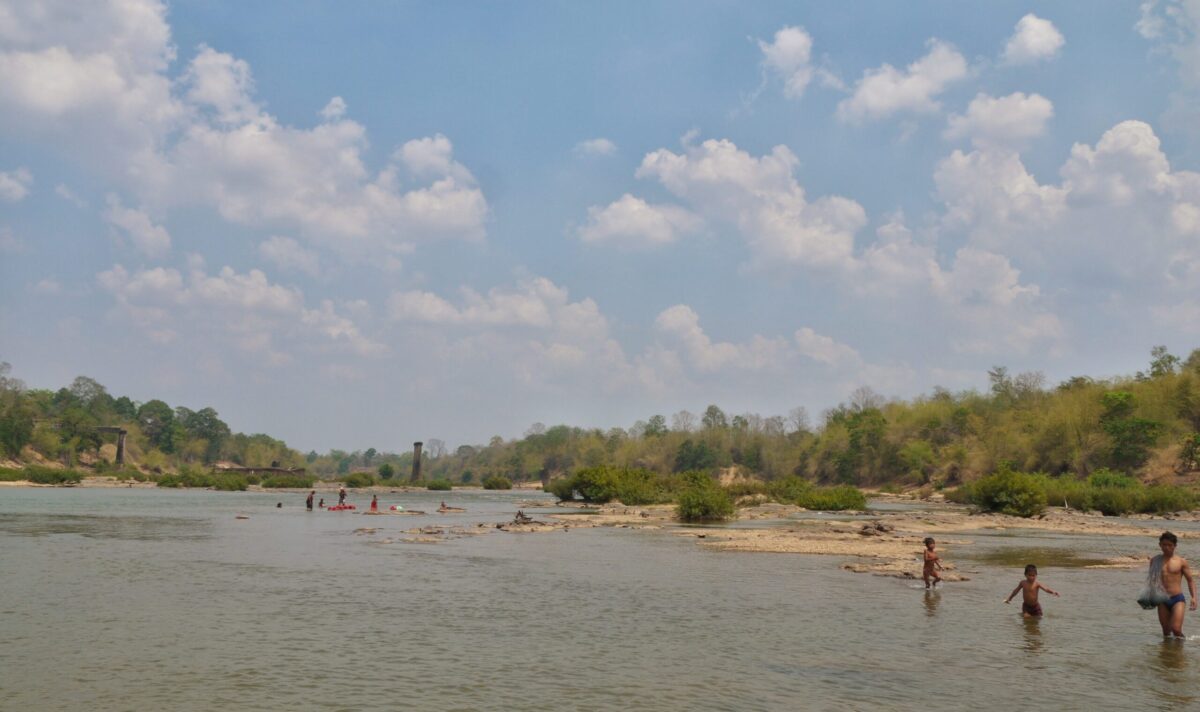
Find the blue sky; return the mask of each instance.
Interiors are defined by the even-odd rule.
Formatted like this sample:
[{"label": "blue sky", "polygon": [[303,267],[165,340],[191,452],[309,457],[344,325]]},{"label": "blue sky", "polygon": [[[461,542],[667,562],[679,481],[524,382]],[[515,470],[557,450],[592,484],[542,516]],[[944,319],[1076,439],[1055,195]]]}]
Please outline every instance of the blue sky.
[{"label": "blue sky", "polygon": [[1184,354],[1200,343],[1200,6],[1193,0],[1119,3],[858,3],[851,12],[826,3],[241,3],[128,1],[96,4],[0,2],[0,356],[32,387],[56,387],[83,373],[133,398],[215,409],[237,430],[274,433],[300,448],[397,448],[434,436],[455,444],[519,435],[534,421],[610,427],[717,403],[731,412],[782,414],[803,405],[815,416],[864,385],[891,397],[983,386],[990,366],[1044,371],[1051,383],[1081,373],[1103,376],[1141,369],[1155,343]]}]

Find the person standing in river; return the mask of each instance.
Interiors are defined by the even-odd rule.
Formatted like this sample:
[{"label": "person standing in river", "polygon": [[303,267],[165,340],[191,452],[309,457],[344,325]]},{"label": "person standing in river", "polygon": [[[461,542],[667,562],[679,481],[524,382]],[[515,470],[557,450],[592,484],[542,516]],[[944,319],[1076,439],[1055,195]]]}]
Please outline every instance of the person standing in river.
[{"label": "person standing in river", "polygon": [[943,569],[941,562],[940,557],[935,550],[936,541],[931,537],[926,537],[924,543],[926,548],[923,553],[923,578],[926,589],[936,588],[936,584],[942,581],[941,576],[936,572]]},{"label": "person standing in river", "polygon": [[[1187,561],[1175,553],[1178,537],[1169,530],[1160,535],[1159,544],[1162,554],[1151,559],[1150,566],[1151,575],[1158,568],[1163,592],[1168,598],[1157,606],[1159,619],[1164,637],[1183,637],[1182,629],[1186,607],[1193,611],[1197,610],[1196,586]],[[1186,579],[1191,599],[1189,604],[1182,590],[1182,579]]]},{"label": "person standing in river", "polygon": [[306,507],[307,511],[313,511],[313,507],[315,494],[315,490],[310,492],[306,499]]},{"label": "person standing in river", "polygon": [[339,494],[338,505],[340,506],[345,503],[346,495],[346,490],[344,486],[339,489]]}]

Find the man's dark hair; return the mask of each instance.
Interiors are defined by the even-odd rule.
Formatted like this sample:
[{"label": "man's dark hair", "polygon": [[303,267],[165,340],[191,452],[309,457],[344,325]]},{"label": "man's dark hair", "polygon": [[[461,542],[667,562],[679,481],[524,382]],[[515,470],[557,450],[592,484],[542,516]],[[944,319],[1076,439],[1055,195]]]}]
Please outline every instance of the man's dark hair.
[{"label": "man's dark hair", "polygon": [[1168,530],[1161,535],[1159,539],[1160,543],[1164,541],[1168,541],[1174,545],[1177,545],[1178,541],[1178,537],[1173,533]]},{"label": "man's dark hair", "polygon": [[1032,564],[1027,564],[1024,570],[1025,574],[1033,573],[1037,574],[1037,569],[1036,565]]}]

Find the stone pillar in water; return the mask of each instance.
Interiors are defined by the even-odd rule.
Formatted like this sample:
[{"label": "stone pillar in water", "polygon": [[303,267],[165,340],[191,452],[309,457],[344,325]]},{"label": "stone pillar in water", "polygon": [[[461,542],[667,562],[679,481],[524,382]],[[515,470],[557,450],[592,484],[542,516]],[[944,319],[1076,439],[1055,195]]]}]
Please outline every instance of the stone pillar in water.
[{"label": "stone pillar in water", "polygon": [[423,443],[419,441],[414,443],[414,455],[410,480],[412,482],[416,482],[420,480],[421,460],[421,456]]}]

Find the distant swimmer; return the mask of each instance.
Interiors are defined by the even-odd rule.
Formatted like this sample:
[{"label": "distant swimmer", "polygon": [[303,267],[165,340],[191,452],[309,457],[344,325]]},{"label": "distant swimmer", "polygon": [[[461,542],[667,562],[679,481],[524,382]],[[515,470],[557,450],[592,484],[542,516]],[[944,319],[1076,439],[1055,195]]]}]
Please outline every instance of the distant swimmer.
[{"label": "distant swimmer", "polygon": [[[1175,553],[1178,537],[1168,530],[1160,536],[1159,543],[1162,554],[1151,559],[1149,570],[1150,581],[1163,600],[1155,600],[1163,635],[1167,637],[1174,636],[1183,638],[1182,630],[1185,612],[1185,606],[1194,612],[1197,608],[1196,587],[1188,562]],[[1182,579],[1186,579],[1191,599],[1189,603],[1182,591]]]},{"label": "distant swimmer", "polygon": [[277,502],[277,508],[282,508],[282,502]]},{"label": "distant swimmer", "polygon": [[370,506],[370,512],[378,512],[378,508],[377,495],[373,495]]},{"label": "distant swimmer", "polygon": [[346,497],[346,490],[344,486],[339,489],[339,496],[338,505],[340,506],[344,504]]},{"label": "distant swimmer", "polygon": [[307,511],[313,511],[313,502],[314,504],[315,491],[310,491],[310,492],[306,499],[306,507]]},{"label": "distant swimmer", "polygon": [[319,502],[318,507],[321,508],[325,508],[324,498],[322,497]]},{"label": "distant swimmer", "polygon": [[935,551],[935,540],[931,537],[926,537],[924,543],[926,548],[923,554],[923,578],[926,588],[931,588],[936,587],[936,583],[943,581],[936,571],[943,568],[941,564],[939,555]]},{"label": "distant swimmer", "polygon": [[1038,591],[1043,590],[1058,598],[1059,594],[1037,580],[1038,571],[1034,564],[1028,564],[1024,571],[1025,577],[1018,584],[1005,600],[1006,604],[1010,602],[1019,590],[1023,594],[1022,616],[1026,618],[1040,618],[1043,614],[1038,598]]}]

